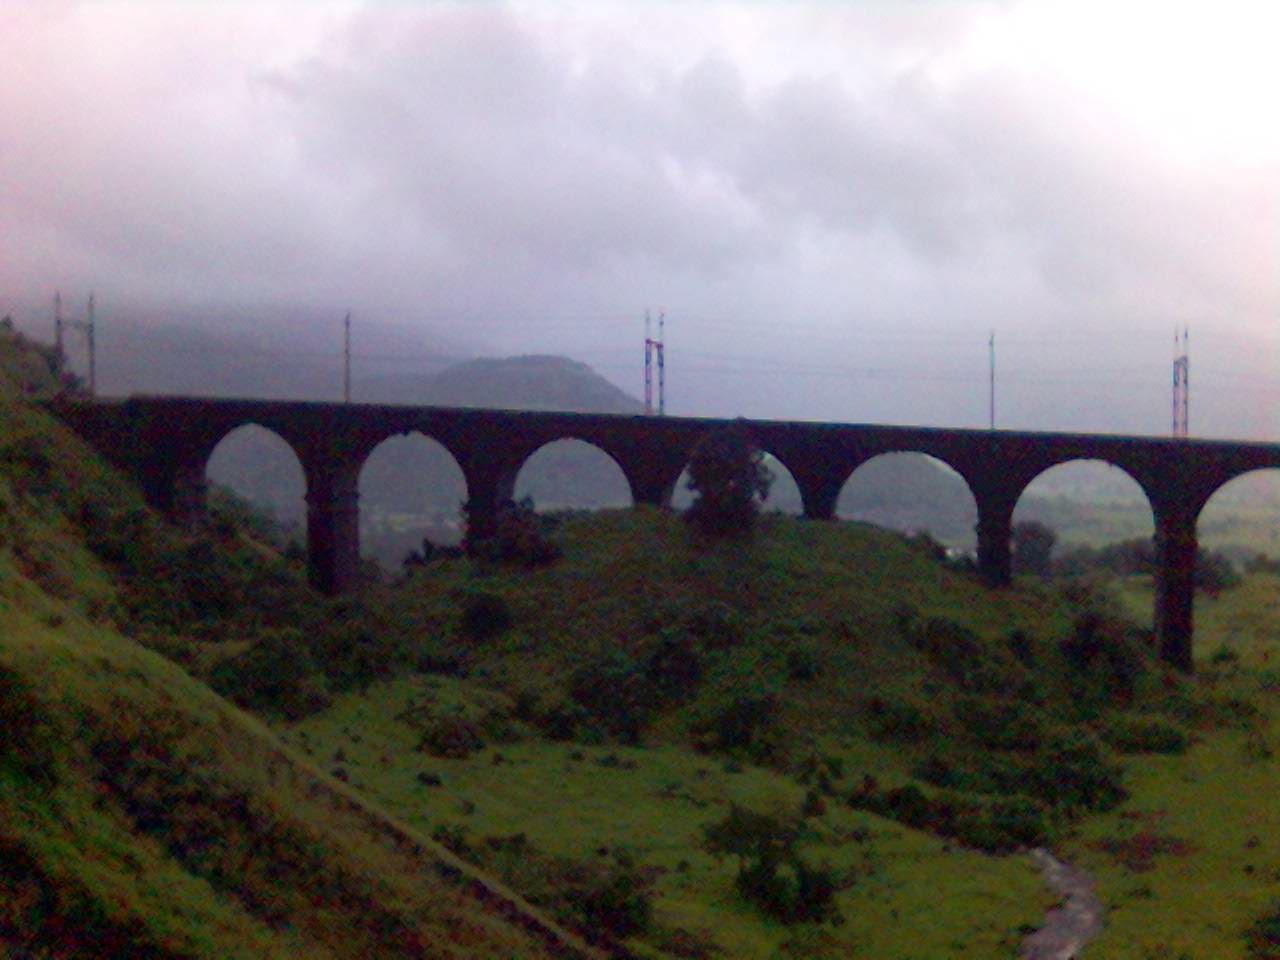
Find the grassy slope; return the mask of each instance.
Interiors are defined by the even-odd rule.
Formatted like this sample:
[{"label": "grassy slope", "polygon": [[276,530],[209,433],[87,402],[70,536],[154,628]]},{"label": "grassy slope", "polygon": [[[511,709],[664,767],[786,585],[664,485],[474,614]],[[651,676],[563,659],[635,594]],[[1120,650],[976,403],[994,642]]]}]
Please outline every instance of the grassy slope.
[{"label": "grassy slope", "polygon": [[[1280,607],[1275,576],[1253,575],[1240,587],[1216,597],[1196,599],[1197,662],[1200,685],[1221,697],[1245,698],[1261,711],[1254,722],[1201,731],[1195,746],[1183,757],[1140,757],[1129,762],[1131,799],[1120,809],[1087,822],[1078,836],[1065,845],[1065,853],[1098,876],[1100,894],[1110,910],[1107,927],[1096,948],[1096,955],[1121,960],[1144,960],[1158,957],[1229,958],[1246,956],[1240,933],[1280,897],[1280,766],[1275,728],[1280,712]],[[1183,841],[1186,849],[1135,859],[1133,838],[1144,834]],[[1150,585],[1137,579],[1126,587],[1124,600],[1137,612],[1151,609]],[[1109,854],[1099,845],[1127,840],[1126,855]],[[1229,651],[1238,659],[1214,663],[1218,651]]]},{"label": "grassy slope", "polygon": [[[643,510],[576,518],[560,531],[566,556],[549,568],[529,572],[477,571],[464,561],[436,563],[394,596],[405,619],[425,624],[466,652],[467,679],[415,676],[340,698],[329,710],[284,730],[285,738],[321,761],[342,766],[360,788],[415,825],[463,824],[482,837],[522,832],[547,851],[580,858],[601,847],[630,847],[663,872],[657,885],[659,921],[691,930],[706,930],[732,956],[769,957],[796,934],[742,904],[733,889],[734,864],[718,862],[698,850],[702,827],[724,816],[730,800],[760,808],[797,809],[806,791],[794,777],[749,764],[743,769],[687,747],[690,730],[711,707],[746,689],[779,692],[783,727],[799,734],[801,747],[843,760],[851,784],[867,773],[890,782],[905,780],[920,750],[870,738],[864,716],[870,698],[890,694],[926,702],[935,691],[922,656],[903,641],[895,622],[905,605],[922,617],[943,616],[997,638],[1019,626],[1044,639],[1068,629],[1071,605],[1035,587],[994,597],[967,574],[949,571],[894,535],[856,525],[824,526],[771,517],[753,544],[692,549],[680,520]],[[1048,899],[1027,861],[970,852],[832,800],[808,849],[859,878],[838,900],[847,922],[824,933],[838,949],[870,957],[1011,956],[1021,926],[1038,924]],[[734,651],[709,660],[703,694],[684,708],[659,716],[644,749],[553,743],[530,733],[513,743],[496,743],[466,759],[436,759],[414,751],[418,734],[401,716],[409,705],[427,703],[437,715],[456,710],[478,717],[532,690],[544,701],[556,698],[574,669],[615,649],[643,650],[658,632],[714,601],[746,612]],[[457,636],[458,610],[464,598],[482,589],[502,596],[514,612],[515,628],[486,645]],[[802,683],[788,679],[787,651],[808,649],[822,661],[818,674]],[[422,786],[418,774],[438,774],[441,787]]]},{"label": "grassy slope", "polygon": [[64,496],[73,494],[77,511],[89,501],[108,512],[138,508],[138,497],[58,426],[19,398],[40,387],[40,367],[5,342],[0,369],[0,729],[0,947],[34,956],[285,957],[405,956],[536,957],[555,955],[572,942],[515,896],[297,758],[257,721],[227,703],[171,662],[119,634],[110,621],[125,586],[85,547],[85,532]]},{"label": "grassy slope", "polygon": [[[730,801],[794,811],[805,792],[794,776],[689,749],[690,732],[709,706],[743,689],[779,691],[785,727],[845,762],[848,785],[866,772],[888,783],[906,778],[925,747],[882,742],[867,732],[869,698],[886,693],[944,705],[952,696],[894,626],[902,606],[963,623],[990,639],[1024,628],[1042,652],[1048,686],[1060,670],[1043,651],[1066,633],[1077,608],[1064,594],[1034,583],[994,596],[965,574],[949,571],[893,535],[852,525],[824,526],[773,518],[752,545],[691,550],[680,521],[641,510],[571,519],[559,532],[566,556],[550,568],[530,572],[482,571],[460,561],[436,562],[393,596],[407,620],[426,624],[462,657],[467,677],[408,677],[339,698],[329,710],[283,730],[285,737],[323,763],[340,763],[359,787],[424,830],[443,824],[463,825],[480,837],[525,832],[538,847],[572,857],[622,845],[662,871],[656,886],[659,921],[706,934],[732,956],[771,958],[788,942],[797,956],[1013,956],[1021,925],[1038,925],[1048,898],[1023,859],[973,853],[832,800],[806,850],[857,875],[838,900],[847,923],[800,936],[761,918],[734,894],[732,863],[719,863],[698,849],[702,828],[723,816]],[[1272,578],[1253,577],[1240,590],[1198,603],[1201,677],[1185,686],[1158,670],[1149,679],[1199,703],[1222,705],[1238,697],[1262,708],[1261,720],[1245,724],[1230,709],[1194,720],[1193,745],[1184,756],[1136,755],[1124,758],[1130,799],[1111,813],[1089,816],[1059,834],[1058,852],[1096,872],[1109,913],[1107,930],[1089,955],[1103,957],[1244,957],[1243,931],[1280,892],[1279,774],[1266,731],[1277,705],[1275,667],[1263,687],[1280,619]],[[462,759],[441,759],[415,751],[419,732],[405,720],[406,708],[484,717],[528,691],[553,700],[577,667],[615,648],[641,650],[688,613],[719,600],[746,612],[733,654],[711,659],[702,694],[684,707],[659,716],[641,748],[549,742],[528,729]],[[481,644],[460,635],[458,610],[479,590],[503,596],[515,615],[513,629]],[[800,646],[818,654],[822,667],[814,678],[800,683],[786,676],[786,652]],[[1137,622],[1150,623],[1150,588],[1127,586],[1116,599]],[[1144,833],[1188,842],[1145,860],[1124,850],[1141,850]],[[1240,665],[1223,672],[1206,661],[1221,642],[1240,653]],[[1157,692],[1139,711],[1166,709]],[[423,786],[418,774],[438,775],[440,786]]]}]

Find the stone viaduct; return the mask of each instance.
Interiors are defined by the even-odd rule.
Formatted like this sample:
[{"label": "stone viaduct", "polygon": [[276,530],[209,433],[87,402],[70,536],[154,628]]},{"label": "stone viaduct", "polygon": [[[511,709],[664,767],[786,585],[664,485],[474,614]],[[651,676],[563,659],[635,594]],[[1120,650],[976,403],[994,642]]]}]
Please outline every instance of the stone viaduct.
[{"label": "stone viaduct", "polygon": [[[137,478],[150,502],[178,521],[195,521],[204,508],[206,462],[221,439],[241,425],[258,424],[282,437],[297,455],[306,477],[307,531],[310,577],[319,589],[334,594],[354,587],[358,569],[358,477],[367,455],[387,437],[417,432],[440,443],[454,457],[466,480],[471,522],[483,530],[503,500],[511,497],[520,466],[545,443],[578,438],[609,454],[626,476],[634,502],[666,506],[695,446],[707,434],[732,422],[723,420],[377,405],[145,396],[113,401],[63,401],[53,410],[112,462]],[[1193,582],[1197,517],[1208,499],[1224,483],[1251,470],[1280,466],[1280,444],[1119,436],[776,421],[744,421],[759,447],[785,464],[799,488],[806,518],[833,519],[837,497],[846,479],[861,463],[886,452],[920,452],[946,463],[965,480],[977,504],[978,567],[994,588],[1010,582],[1012,512],[1022,492],[1042,471],[1072,460],[1101,460],[1124,470],[1145,492],[1154,516],[1157,564],[1154,621],[1162,657],[1184,670],[1192,667]]]}]

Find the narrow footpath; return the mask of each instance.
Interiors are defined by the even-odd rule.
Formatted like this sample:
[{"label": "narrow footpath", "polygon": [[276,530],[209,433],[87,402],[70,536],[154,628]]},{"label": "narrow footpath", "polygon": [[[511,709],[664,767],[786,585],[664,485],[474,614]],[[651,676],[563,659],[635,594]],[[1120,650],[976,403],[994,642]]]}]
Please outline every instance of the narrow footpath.
[{"label": "narrow footpath", "polygon": [[1043,848],[1036,848],[1028,854],[1041,869],[1045,883],[1063,898],[1061,904],[1047,912],[1043,926],[1023,940],[1019,955],[1022,960],[1074,960],[1080,956],[1086,944],[1102,931],[1103,908],[1094,891],[1094,879],[1084,871],[1058,860]]}]

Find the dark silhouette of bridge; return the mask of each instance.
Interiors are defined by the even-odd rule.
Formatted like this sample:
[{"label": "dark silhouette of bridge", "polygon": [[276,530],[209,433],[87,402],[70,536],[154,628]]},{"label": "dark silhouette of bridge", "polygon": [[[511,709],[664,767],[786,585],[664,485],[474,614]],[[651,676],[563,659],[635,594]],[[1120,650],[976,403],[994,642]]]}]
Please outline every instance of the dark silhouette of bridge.
[{"label": "dark silhouette of bridge", "polygon": [[[311,582],[327,594],[347,591],[358,582],[358,477],[369,453],[388,437],[416,432],[439,442],[455,459],[466,481],[470,524],[481,536],[491,527],[499,504],[512,496],[516,476],[526,460],[547,443],[565,439],[585,440],[610,456],[625,475],[634,502],[666,506],[695,446],[704,436],[732,422],[718,419],[605,415],[383,405],[134,396],[120,401],[62,401],[53,409],[104,456],[137,479],[151,503],[177,521],[195,521],[205,510],[206,462],[221,439],[240,426],[256,424],[279,435],[295,452],[306,476],[307,544]],[[1155,523],[1156,583],[1154,621],[1162,658],[1184,670],[1192,667],[1193,582],[1198,514],[1214,492],[1231,479],[1258,468],[1280,467],[1280,444],[1100,435],[777,421],[738,421],[746,424],[758,446],[785,464],[799,488],[806,518],[831,520],[842,484],[861,463],[884,453],[917,452],[933,456],[955,470],[967,483],[977,505],[977,562],[984,581],[997,588],[1010,582],[1012,519],[1015,505],[1028,484],[1048,468],[1075,460],[1100,460],[1124,470],[1145,491]]]}]

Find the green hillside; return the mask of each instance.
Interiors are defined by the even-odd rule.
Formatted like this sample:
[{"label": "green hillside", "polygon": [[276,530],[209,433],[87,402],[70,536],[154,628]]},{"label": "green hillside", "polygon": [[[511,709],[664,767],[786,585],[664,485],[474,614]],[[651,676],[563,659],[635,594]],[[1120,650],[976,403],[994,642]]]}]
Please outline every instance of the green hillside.
[{"label": "green hillside", "polygon": [[258,721],[228,703],[191,675],[209,649],[251,646],[318,605],[295,569],[223,520],[201,535],[184,535],[157,522],[133,491],[55,423],[21,399],[51,388],[49,366],[20,339],[0,333],[0,731],[0,954],[29,957],[540,957],[572,953],[575,940],[510,892],[299,757]]},{"label": "green hillside", "polygon": [[[0,946],[20,956],[532,957],[591,953],[671,958],[1011,958],[1054,900],[1023,850],[1044,845],[1097,876],[1107,926],[1085,957],[1267,958],[1280,928],[1280,766],[1274,761],[1276,580],[1265,572],[1199,604],[1198,675],[1183,678],[1153,657],[1149,581],[1031,581],[994,593],[932,543],[855,523],[818,524],[767,514],[750,539],[705,540],[678,516],[644,508],[545,518],[520,530],[510,559],[430,558],[395,582],[369,583],[359,596],[326,601],[308,591],[299,568],[255,535],[255,518],[224,503],[200,532],[175,531],[146,510],[137,493],[22,397],[50,389],[47,362],[7,337],[0,351],[0,799]],[[532,564],[539,537],[555,546]]]}]

